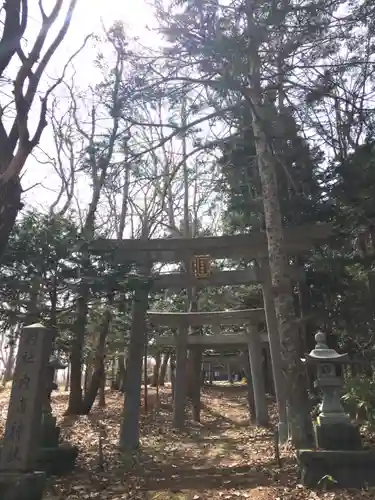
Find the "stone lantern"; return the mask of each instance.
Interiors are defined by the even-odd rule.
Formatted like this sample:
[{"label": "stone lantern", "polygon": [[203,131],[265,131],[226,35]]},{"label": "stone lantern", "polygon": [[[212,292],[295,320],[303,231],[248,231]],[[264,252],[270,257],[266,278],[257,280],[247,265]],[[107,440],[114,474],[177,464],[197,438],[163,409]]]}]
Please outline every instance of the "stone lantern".
[{"label": "stone lantern", "polygon": [[302,361],[316,366],[317,376],[314,386],[321,390],[322,396],[318,416],[314,423],[315,437],[315,448],[297,450],[297,458],[301,483],[308,487],[328,486],[323,479],[330,481],[330,485],[340,488],[360,488],[375,485],[375,452],[370,449],[362,449],[359,428],[353,424],[341,405],[342,378],[336,375],[336,366],[349,362],[348,354],[340,354],[326,345],[325,336],[321,331],[315,336],[316,346]]},{"label": "stone lantern", "polygon": [[51,395],[52,391],[57,389],[58,387],[54,380],[56,371],[62,369],[66,369],[67,365],[61,362],[59,358],[52,356],[49,361],[48,368],[48,374],[46,382],[46,391],[43,409],[45,411],[48,413],[52,413],[51,404]]},{"label": "stone lantern", "polygon": [[71,472],[74,468],[76,459],[78,455],[78,449],[68,443],[60,442],[60,427],[57,426],[56,419],[53,415],[51,405],[51,395],[52,391],[57,389],[57,385],[54,381],[55,371],[61,369],[68,367],[56,357],[51,357],[48,366],[48,375],[45,384],[45,392],[42,410],[42,422],[40,447],[37,460],[39,468],[47,472],[47,474],[62,475]]},{"label": "stone lantern", "polygon": [[64,369],[68,366],[64,364],[56,357],[52,356],[49,361],[48,366],[48,372],[45,389],[45,393],[42,411],[42,433],[41,446],[44,447],[58,446],[59,441],[60,429],[56,425],[56,418],[52,415],[51,396],[52,391],[57,389],[58,387],[54,380],[56,370]]},{"label": "stone lantern", "polygon": [[348,362],[349,358],[348,354],[340,354],[326,345],[325,335],[321,332],[315,335],[316,344],[315,348],[306,356],[305,362],[315,365],[317,370],[317,378],[314,384],[322,393],[322,401],[319,407],[319,411],[315,426],[315,439],[317,448],[336,450],[343,449],[360,449],[361,443],[358,428],[351,423],[350,418],[345,412],[341,404],[341,392],[343,384],[342,378],[336,375],[336,367]]}]

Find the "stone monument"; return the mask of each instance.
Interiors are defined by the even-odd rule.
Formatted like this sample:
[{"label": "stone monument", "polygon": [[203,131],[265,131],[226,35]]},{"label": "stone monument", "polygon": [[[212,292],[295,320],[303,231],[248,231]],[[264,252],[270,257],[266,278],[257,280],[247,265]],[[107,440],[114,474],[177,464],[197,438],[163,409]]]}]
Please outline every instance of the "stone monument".
[{"label": "stone monument", "polygon": [[48,362],[52,348],[53,334],[49,329],[38,323],[23,328],[20,338],[4,436],[2,443],[0,458],[0,500],[7,500],[11,498],[26,500],[38,500],[42,498],[45,482],[45,473],[37,468],[37,452],[39,447],[41,428],[41,417],[44,394],[43,388],[48,372]]},{"label": "stone monument", "polygon": [[321,390],[322,399],[314,426],[315,436],[315,450],[298,450],[297,457],[301,475],[301,483],[308,487],[316,487],[322,484],[324,478],[330,478],[331,483],[337,487],[348,488],[361,488],[367,485],[375,485],[375,451],[363,449],[358,427],[353,424],[341,405],[342,378],[336,375],[336,366],[348,362],[349,358],[347,354],[340,354],[326,345],[324,334],[320,332],[315,336],[316,346],[302,361],[316,365],[317,371],[317,379],[314,386]]}]

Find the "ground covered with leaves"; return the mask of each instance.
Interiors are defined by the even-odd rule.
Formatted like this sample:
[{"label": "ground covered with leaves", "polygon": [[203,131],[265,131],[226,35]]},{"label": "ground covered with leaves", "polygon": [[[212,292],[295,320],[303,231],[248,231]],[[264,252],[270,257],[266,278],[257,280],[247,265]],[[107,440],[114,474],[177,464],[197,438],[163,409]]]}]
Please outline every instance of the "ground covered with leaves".
[{"label": "ground covered with leaves", "polygon": [[[202,392],[202,416],[200,424],[193,423],[189,416],[186,432],[175,432],[171,426],[172,408],[169,388],[161,390],[161,403],[157,414],[142,415],[142,428],[141,451],[128,456],[118,454],[117,447],[123,400],[122,395],[116,392],[107,392],[107,408],[95,408],[88,417],[63,417],[68,397],[66,393],[57,393],[53,399],[54,412],[58,416],[64,439],[78,446],[80,453],[76,470],[65,478],[50,478],[46,499],[56,499],[149,500],[204,500],[208,499],[295,500],[345,500],[350,498],[356,500],[374,498],[375,491],[317,492],[307,490],[298,484],[297,472],[292,450],[282,449],[282,469],[276,462],[274,452],[274,442],[272,429],[262,429],[249,425],[245,387],[206,387]],[[5,422],[9,390],[0,393],[1,405],[1,432]],[[100,432],[103,437],[103,461],[99,460],[98,447]]]}]

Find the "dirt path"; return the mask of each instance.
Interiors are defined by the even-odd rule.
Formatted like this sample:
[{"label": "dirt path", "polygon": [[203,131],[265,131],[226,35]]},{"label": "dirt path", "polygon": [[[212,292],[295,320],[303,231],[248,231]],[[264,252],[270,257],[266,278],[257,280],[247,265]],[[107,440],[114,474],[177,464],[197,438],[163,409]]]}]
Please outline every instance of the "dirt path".
[{"label": "dirt path", "polygon": [[[160,412],[154,417],[143,417],[141,444],[141,451],[130,456],[120,456],[117,451],[117,446],[122,404],[122,396],[116,393],[107,393],[107,406],[104,410],[96,408],[89,417],[69,418],[60,417],[60,424],[63,429],[65,438],[80,447],[79,467],[69,478],[55,479],[47,497],[72,499],[98,498],[112,500],[127,499],[166,500],[236,499],[274,500],[279,496],[275,494],[274,486],[278,474],[273,455],[273,436],[270,430],[258,429],[249,425],[245,388],[241,387],[219,387],[203,389],[202,398],[202,416],[200,424],[192,423],[189,413],[186,431],[181,433],[171,427],[172,411],[170,390],[162,391]],[[99,423],[104,423],[106,430],[104,452],[105,462],[103,471],[98,470],[98,433]],[[54,398],[54,409],[56,414],[62,415],[65,408],[67,396],[62,394]]]},{"label": "dirt path", "polygon": [[249,426],[248,413],[243,388],[206,389],[203,394],[203,407],[201,425],[191,424],[184,434],[177,434],[170,429],[168,415],[161,416],[167,424],[161,425],[158,439],[144,440],[142,449],[154,459],[148,466],[145,478],[145,486],[152,493],[149,498],[158,498],[157,491],[163,491],[163,499],[168,492],[177,494],[177,498],[189,500],[193,498],[218,498],[220,494],[225,498],[229,494],[236,498],[252,498],[248,490],[266,486],[270,481],[269,474],[263,473],[264,466],[272,465],[272,433]]}]

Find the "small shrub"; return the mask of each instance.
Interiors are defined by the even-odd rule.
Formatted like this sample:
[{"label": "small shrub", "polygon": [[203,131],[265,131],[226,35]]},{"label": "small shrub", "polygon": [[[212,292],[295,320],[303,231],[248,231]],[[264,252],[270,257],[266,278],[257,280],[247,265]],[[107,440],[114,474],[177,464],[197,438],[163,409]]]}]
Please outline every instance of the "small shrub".
[{"label": "small shrub", "polygon": [[357,376],[350,379],[346,382],[342,399],[345,408],[354,419],[367,421],[371,426],[375,426],[375,380],[361,376]]}]

